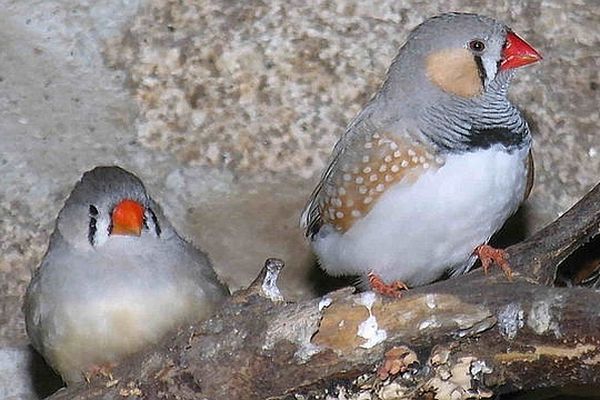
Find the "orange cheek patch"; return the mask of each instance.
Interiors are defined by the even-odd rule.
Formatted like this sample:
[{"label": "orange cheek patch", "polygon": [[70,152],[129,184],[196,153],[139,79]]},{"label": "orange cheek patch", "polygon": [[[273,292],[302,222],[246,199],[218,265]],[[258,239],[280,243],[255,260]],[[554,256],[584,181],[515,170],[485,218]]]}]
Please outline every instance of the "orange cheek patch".
[{"label": "orange cheek patch", "polygon": [[426,60],[426,74],[429,80],[443,91],[463,97],[473,97],[482,93],[483,89],[477,65],[473,56],[467,49],[450,49],[431,53]]},{"label": "orange cheek patch", "polygon": [[411,145],[400,139],[389,139],[393,135],[376,133],[362,144],[364,148],[359,157],[350,163],[342,164],[331,185],[325,189],[325,194],[321,199],[322,219],[327,223],[335,227],[338,231],[345,232],[359,219],[368,213],[380,196],[393,185],[401,181],[409,183],[416,181],[421,174],[431,169],[437,169],[444,163],[443,159],[434,155],[423,146]]},{"label": "orange cheek patch", "polygon": [[111,235],[119,235],[140,236],[143,224],[144,208],[139,202],[130,199],[126,199],[118,203],[113,210],[111,217],[112,219],[112,226]]}]

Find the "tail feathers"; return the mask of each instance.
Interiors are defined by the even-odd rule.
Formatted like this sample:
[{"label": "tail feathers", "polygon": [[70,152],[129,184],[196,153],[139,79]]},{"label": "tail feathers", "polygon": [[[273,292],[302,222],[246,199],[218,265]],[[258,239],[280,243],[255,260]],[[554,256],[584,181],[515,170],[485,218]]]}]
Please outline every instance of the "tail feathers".
[{"label": "tail feathers", "polygon": [[300,226],[305,229],[305,236],[311,240],[317,235],[323,226],[323,222],[320,211],[318,207],[314,207],[310,203],[305,209],[302,214],[300,220]]}]

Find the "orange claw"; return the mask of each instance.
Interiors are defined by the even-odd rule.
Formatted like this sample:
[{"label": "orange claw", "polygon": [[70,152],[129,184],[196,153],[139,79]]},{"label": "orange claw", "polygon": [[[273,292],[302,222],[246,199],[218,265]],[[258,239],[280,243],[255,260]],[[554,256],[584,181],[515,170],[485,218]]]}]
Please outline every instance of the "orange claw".
[{"label": "orange claw", "polygon": [[93,377],[101,377],[106,379],[110,382],[114,380],[112,373],[112,369],[116,366],[111,363],[96,365],[91,366],[87,371],[83,373],[85,379],[87,383],[90,383]]},{"label": "orange claw", "polygon": [[371,272],[368,276],[369,283],[372,290],[384,296],[397,298],[401,298],[402,292],[409,289],[405,283],[401,281],[395,281],[390,284],[386,284],[380,277],[375,274]]},{"label": "orange claw", "polygon": [[508,254],[505,250],[493,248],[493,247],[484,244],[479,246],[474,250],[474,254],[479,257],[485,274],[487,274],[491,264],[494,263],[500,267],[504,273],[508,280],[512,280],[512,270],[508,261]]}]

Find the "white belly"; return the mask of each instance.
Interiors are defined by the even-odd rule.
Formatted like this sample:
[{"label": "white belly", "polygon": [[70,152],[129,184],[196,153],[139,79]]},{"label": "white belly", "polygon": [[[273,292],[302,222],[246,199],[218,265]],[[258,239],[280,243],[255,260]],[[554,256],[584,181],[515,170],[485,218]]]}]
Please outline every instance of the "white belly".
[{"label": "white belly", "polygon": [[342,234],[327,227],[322,227],[330,233],[316,236],[313,246],[324,269],[332,275],[356,274],[363,275],[372,271],[388,282],[400,280],[412,287],[428,283],[438,278],[447,270],[468,269],[474,261],[472,252],[478,245],[486,243],[489,239],[517,209],[523,197],[526,184],[526,161],[528,148],[507,153],[495,147],[470,153],[448,156],[445,165],[436,171],[428,171],[413,184],[399,183],[385,192],[367,215]]},{"label": "white belly", "polygon": [[67,383],[81,381],[84,373],[96,367],[116,364],[127,355],[157,342],[168,332],[184,323],[207,317],[221,297],[219,289],[204,279],[201,271],[203,260],[184,248],[170,242],[144,241],[145,239],[121,237],[117,240],[110,240],[102,246],[93,250],[83,251],[55,247],[53,253],[47,256],[27,295],[27,328],[30,336],[47,361],[63,378]]}]

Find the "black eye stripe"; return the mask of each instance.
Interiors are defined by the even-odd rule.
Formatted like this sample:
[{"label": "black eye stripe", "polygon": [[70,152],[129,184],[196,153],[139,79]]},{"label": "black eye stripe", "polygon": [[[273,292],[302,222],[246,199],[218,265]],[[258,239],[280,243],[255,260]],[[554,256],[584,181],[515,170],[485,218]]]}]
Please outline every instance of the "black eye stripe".
[{"label": "black eye stripe", "polygon": [[156,235],[160,237],[161,233],[161,229],[156,216],[154,212],[151,208],[148,208],[149,211],[153,222],[154,223]]},{"label": "black eye stripe", "polygon": [[477,67],[482,86],[485,86],[485,82],[487,77],[487,73],[483,64],[482,60],[480,56],[474,56]]},{"label": "black eye stripe", "polygon": [[97,208],[95,206],[91,205],[90,204],[89,209],[90,219],[88,229],[88,239],[89,243],[93,246],[95,245],[95,235],[97,231],[97,221],[96,217],[97,217],[99,213]]}]

